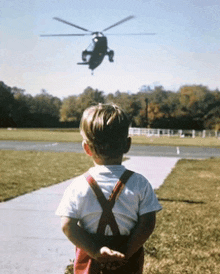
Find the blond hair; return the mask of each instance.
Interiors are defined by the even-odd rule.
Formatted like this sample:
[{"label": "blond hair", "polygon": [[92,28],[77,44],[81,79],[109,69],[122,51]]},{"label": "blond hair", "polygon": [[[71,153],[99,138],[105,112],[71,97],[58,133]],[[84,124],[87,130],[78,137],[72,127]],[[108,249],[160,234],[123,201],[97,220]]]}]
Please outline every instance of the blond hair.
[{"label": "blond hair", "polygon": [[88,141],[87,142],[95,152],[98,155],[104,158],[116,158],[123,155],[127,141],[129,126],[130,123],[128,117],[124,111],[114,104],[99,104],[99,105],[88,107],[84,112],[81,120],[80,127],[80,132],[84,140]]}]

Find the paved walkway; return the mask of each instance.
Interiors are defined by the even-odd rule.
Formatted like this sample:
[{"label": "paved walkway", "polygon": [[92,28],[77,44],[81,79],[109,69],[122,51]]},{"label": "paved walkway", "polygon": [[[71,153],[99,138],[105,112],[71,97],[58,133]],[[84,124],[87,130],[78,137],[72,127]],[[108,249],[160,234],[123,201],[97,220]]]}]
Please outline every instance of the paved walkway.
[{"label": "paved walkway", "polygon": [[[0,234],[1,238],[0,247],[0,257],[1,273],[8,274],[44,274],[48,273],[55,274],[63,274],[66,267],[74,256],[74,247],[65,237],[60,228],[60,219],[54,213],[65,189],[70,182],[68,181],[49,187],[41,189],[0,204],[0,215],[1,219],[0,226]],[[175,165],[179,158],[151,157],[143,157],[131,156],[129,160],[123,163],[127,168],[132,169],[142,174],[148,178],[155,189],[159,187]]]}]

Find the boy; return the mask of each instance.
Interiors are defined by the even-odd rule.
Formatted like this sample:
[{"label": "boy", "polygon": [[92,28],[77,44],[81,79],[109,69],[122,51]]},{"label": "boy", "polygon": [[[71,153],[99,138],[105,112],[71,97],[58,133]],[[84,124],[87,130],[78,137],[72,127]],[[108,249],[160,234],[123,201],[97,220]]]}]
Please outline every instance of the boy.
[{"label": "boy", "polygon": [[152,233],[155,226],[155,213],[162,209],[148,181],[142,175],[126,170],[122,163],[123,154],[128,152],[131,144],[131,138],[128,138],[129,120],[125,113],[116,105],[100,104],[99,105],[90,107],[84,111],[81,121],[80,130],[83,139],[82,143],[85,153],[93,159],[94,167],[90,168],[88,173],[75,178],[65,192],[56,214],[61,216],[61,222],[62,230],[68,238],[76,247],[76,258],[74,264],[74,274],[89,273],[142,273],[144,260],[143,245]]}]

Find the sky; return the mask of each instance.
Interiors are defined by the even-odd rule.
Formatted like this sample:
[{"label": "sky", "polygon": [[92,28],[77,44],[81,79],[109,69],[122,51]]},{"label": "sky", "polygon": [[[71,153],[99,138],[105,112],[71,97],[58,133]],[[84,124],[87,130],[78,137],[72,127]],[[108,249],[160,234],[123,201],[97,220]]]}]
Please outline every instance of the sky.
[{"label": "sky", "polygon": [[[124,92],[137,93],[143,85],[154,87],[159,84],[167,90],[177,91],[182,85],[204,85],[213,90],[220,87],[220,0],[104,0],[41,0],[3,0],[0,4],[1,14],[1,42],[0,46],[1,54],[0,81],[11,87],[17,87],[25,90],[27,94],[36,95],[43,89],[52,95],[62,99],[72,95],[79,95],[89,86],[106,94],[118,91]],[[43,34],[85,33],[80,30],[54,20],[53,17],[57,17],[93,31],[100,31],[132,14],[135,18],[105,32],[108,40],[108,47],[115,51],[114,62],[110,63],[106,55],[102,64],[94,70],[93,76],[87,66],[80,66],[76,63],[81,61],[81,53],[90,45],[92,37],[88,36],[66,37],[39,37]],[[112,34],[140,33],[145,32],[156,33],[156,35],[148,36],[144,35],[136,36],[107,35]]]}]

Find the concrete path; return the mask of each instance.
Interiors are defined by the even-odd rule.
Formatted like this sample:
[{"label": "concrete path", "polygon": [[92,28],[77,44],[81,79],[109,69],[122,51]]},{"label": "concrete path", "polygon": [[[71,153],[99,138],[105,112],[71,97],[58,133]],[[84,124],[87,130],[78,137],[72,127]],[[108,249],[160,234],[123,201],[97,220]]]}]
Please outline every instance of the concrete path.
[{"label": "concrete path", "polygon": [[154,189],[159,188],[159,187],[164,181],[164,180],[171,171],[172,169],[180,158],[170,157],[153,157],[133,156],[129,156],[130,160],[123,162],[123,165],[128,169],[129,169],[133,170],[145,176],[149,181],[153,187]]},{"label": "concrete path", "polygon": [[[74,247],[65,237],[60,228],[60,218],[54,215],[65,188],[70,184],[70,179],[68,181],[30,193],[0,204],[0,215],[1,219],[0,226],[0,234],[1,238],[0,247],[0,256],[1,274],[43,274],[47,273],[56,274],[64,274],[65,268],[74,257]],[[154,188],[159,187],[175,165],[179,158],[149,157],[142,157],[130,156],[129,160],[123,163],[128,168],[136,171],[142,174],[149,179]]]}]

